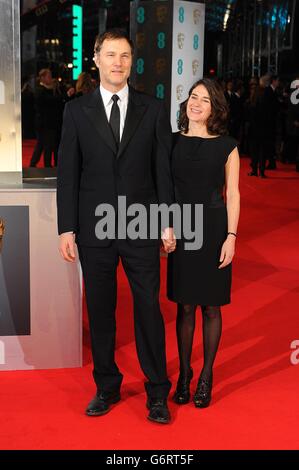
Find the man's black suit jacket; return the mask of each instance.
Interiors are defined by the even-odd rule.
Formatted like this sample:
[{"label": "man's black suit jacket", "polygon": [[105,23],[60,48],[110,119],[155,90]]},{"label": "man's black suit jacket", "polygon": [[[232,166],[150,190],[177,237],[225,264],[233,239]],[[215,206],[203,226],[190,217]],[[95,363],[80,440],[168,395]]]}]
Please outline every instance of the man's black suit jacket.
[{"label": "man's black suit jacket", "polygon": [[[112,205],[117,210],[117,196],[126,196],[127,204],[140,203],[147,207],[152,203],[165,203],[169,205],[173,203],[173,189],[170,168],[171,138],[171,128],[163,104],[160,100],[139,92],[129,87],[129,97],[124,130],[118,150],[108,123],[99,87],[91,94],[83,96],[68,103],[65,107],[62,134],[58,157],[57,200],[58,214],[58,234],[71,231],[75,232],[77,243],[88,246],[108,246],[112,241],[97,239],[95,232],[95,226],[99,219],[95,214],[96,207],[103,203]],[[154,240],[135,240],[134,245],[145,246],[158,243]]]},{"label": "man's black suit jacket", "polygon": [[265,117],[264,124],[263,122],[264,128],[264,132],[268,137],[275,138],[276,134],[277,123],[277,119],[280,105],[278,96],[271,86],[265,87],[264,95]]}]

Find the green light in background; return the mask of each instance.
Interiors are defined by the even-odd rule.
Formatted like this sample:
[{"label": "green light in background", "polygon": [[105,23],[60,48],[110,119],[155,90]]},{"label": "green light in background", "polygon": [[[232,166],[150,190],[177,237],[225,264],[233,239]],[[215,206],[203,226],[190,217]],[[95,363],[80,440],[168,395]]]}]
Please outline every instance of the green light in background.
[{"label": "green light in background", "polygon": [[113,1],[114,0],[102,0],[101,5],[104,8],[108,8],[114,6],[112,5]]},{"label": "green light in background", "polygon": [[82,40],[83,18],[83,11],[82,6],[76,5],[72,5],[73,27],[73,79],[76,80],[82,71]]}]

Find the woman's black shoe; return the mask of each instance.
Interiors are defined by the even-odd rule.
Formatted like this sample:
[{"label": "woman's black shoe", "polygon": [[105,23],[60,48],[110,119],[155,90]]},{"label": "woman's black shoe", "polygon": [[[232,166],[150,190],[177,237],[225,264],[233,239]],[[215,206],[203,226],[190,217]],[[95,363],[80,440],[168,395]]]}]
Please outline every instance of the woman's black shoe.
[{"label": "woman's black shoe", "polygon": [[195,394],[193,400],[194,403],[196,407],[201,408],[205,408],[209,406],[212,396],[211,398],[212,386],[212,379],[208,380],[202,379],[204,378],[199,378]]},{"label": "woman's black shoe", "polygon": [[187,376],[187,377],[180,374],[177,384],[176,390],[173,397],[173,401],[177,404],[181,405],[186,404],[190,401],[190,383],[193,377],[193,371],[191,367]]}]

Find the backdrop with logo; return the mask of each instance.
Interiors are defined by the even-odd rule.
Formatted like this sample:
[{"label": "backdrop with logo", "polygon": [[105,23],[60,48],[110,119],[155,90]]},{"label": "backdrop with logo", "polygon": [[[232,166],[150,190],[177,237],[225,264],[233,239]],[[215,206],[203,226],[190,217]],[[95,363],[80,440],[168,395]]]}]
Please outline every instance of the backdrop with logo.
[{"label": "backdrop with logo", "polygon": [[179,104],[188,97],[188,92],[193,83],[203,77],[204,36],[205,18],[205,4],[174,0],[173,23],[172,52],[172,78],[171,87],[172,91],[171,100],[171,121],[173,129],[177,129],[176,125],[179,111]]},{"label": "backdrop with logo", "polygon": [[1,118],[0,137],[0,183],[21,183],[22,179],[21,127],[21,97],[20,74],[20,21],[19,2],[8,0],[1,0],[0,5],[0,114]]},{"label": "backdrop with logo", "polygon": [[82,363],[82,302],[81,271],[78,264],[67,263],[62,260],[58,250],[56,200],[56,189],[40,184],[29,183],[24,187],[4,188],[0,186],[0,373],[5,370],[40,369],[66,367],[79,367]]},{"label": "backdrop with logo", "polygon": [[194,82],[203,76],[204,32],[205,22],[205,4],[179,0],[171,0],[167,1],[140,1],[131,5],[131,36],[136,46],[136,52],[131,77],[131,83],[138,89],[164,100],[170,114],[173,131],[177,131],[177,120],[180,103],[186,99],[190,88]]},{"label": "backdrop with logo", "polygon": [[29,206],[0,206],[0,217],[1,229],[0,262],[0,336],[30,335],[30,282],[29,259]]}]

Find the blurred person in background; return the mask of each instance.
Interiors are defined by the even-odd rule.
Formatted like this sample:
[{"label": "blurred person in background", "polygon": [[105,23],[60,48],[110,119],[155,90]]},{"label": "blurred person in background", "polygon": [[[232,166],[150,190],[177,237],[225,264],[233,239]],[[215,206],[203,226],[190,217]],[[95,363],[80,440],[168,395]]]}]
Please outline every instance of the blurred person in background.
[{"label": "blurred person in background", "polygon": [[282,160],[286,163],[296,163],[296,171],[299,172],[299,101],[299,92],[297,91],[299,88],[299,76],[295,81],[295,88],[291,88],[290,91],[286,116],[286,138],[284,147]]},{"label": "blurred person in background", "polygon": [[54,154],[54,165],[57,166],[57,158],[62,122],[64,99],[57,81],[53,79],[51,70],[47,69],[43,69],[39,71],[38,80],[38,84],[35,95],[35,121],[37,141],[33,153],[30,164],[31,167],[35,167],[39,161],[43,151],[44,153],[44,167],[52,167],[52,154]]},{"label": "blurred person in background", "polygon": [[265,140],[265,160],[268,161],[267,169],[271,169],[272,170],[276,169],[276,145],[278,125],[278,117],[280,106],[280,104],[277,90],[280,84],[280,79],[277,75],[271,77],[270,81],[270,85],[265,88],[264,96],[265,116],[264,130]]}]

